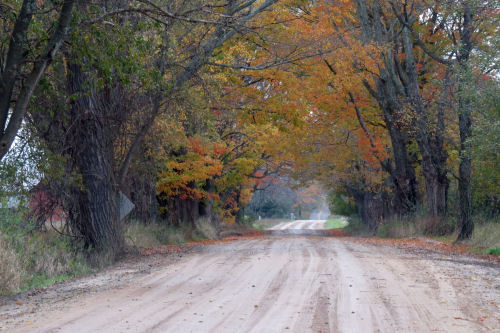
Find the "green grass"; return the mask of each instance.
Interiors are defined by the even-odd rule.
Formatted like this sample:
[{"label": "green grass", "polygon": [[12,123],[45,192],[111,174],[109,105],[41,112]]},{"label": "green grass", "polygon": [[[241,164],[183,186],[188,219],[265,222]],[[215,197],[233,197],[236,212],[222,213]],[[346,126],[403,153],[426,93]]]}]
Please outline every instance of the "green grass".
[{"label": "green grass", "polygon": [[498,247],[494,247],[496,248],[492,248],[488,249],[487,254],[489,254],[500,255],[500,248]]},{"label": "green grass", "polygon": [[332,217],[334,218],[329,218],[325,223],[325,228],[328,229],[337,229],[346,227],[349,223],[344,219],[340,217]]},{"label": "green grass", "polygon": [[43,273],[35,273],[26,281],[21,290],[22,291],[26,291],[35,288],[39,288],[44,287],[73,278],[76,275],[65,275],[49,276]]},{"label": "green grass", "polygon": [[449,244],[453,244],[455,242],[456,238],[456,236],[454,232],[453,234],[441,236],[433,236],[429,237],[431,238],[438,241],[444,242]]}]

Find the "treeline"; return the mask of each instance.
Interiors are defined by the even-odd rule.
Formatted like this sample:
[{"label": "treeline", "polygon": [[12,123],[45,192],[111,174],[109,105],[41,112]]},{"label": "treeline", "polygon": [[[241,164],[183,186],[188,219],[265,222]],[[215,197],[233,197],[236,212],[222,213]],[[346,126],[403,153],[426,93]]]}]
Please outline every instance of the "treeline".
[{"label": "treeline", "polygon": [[245,39],[248,43],[275,21],[272,17],[266,22],[256,20],[268,13],[277,0],[209,1],[173,1],[165,2],[143,1],[84,2],[67,0],[61,2],[24,0],[2,2],[0,19],[3,28],[0,34],[1,66],[0,89],[2,180],[3,196],[7,197],[39,182],[34,191],[43,193],[44,203],[36,213],[41,224],[59,208],[65,213],[67,225],[65,231],[88,248],[113,257],[123,249],[123,224],[119,217],[118,192],[127,195],[135,205],[134,216],[146,222],[160,217],[169,225],[192,224],[202,216],[216,224],[222,221],[235,222],[239,206],[249,201],[256,180],[279,168],[264,149],[270,127],[245,126],[243,115],[229,90],[234,76],[243,83],[246,79],[239,70],[249,63],[242,50],[223,53],[222,49],[234,46],[233,40]]},{"label": "treeline", "polygon": [[[279,173],[305,183],[316,180],[356,205],[359,215],[373,231],[383,220],[396,216],[409,216],[421,208],[438,223],[451,213],[459,213],[460,239],[471,237],[473,208],[500,211],[498,158],[499,117],[498,88],[498,1],[388,1],[368,0],[307,2],[300,0],[160,1],[104,2],[9,0],[0,4],[0,120],[3,124],[0,139],[2,190],[5,197],[37,184],[36,191],[44,193],[44,209],[35,212],[41,225],[56,209],[64,212],[67,223],[65,231],[86,247],[114,256],[123,249],[123,227],[116,198],[121,191],[135,204],[134,217],[146,223],[158,219],[171,226],[192,225],[202,217],[214,225],[237,222],[254,193]],[[456,210],[450,211],[450,193],[456,193]]]},{"label": "treeline", "polygon": [[[288,34],[307,40],[322,40],[321,54],[277,76],[276,92],[282,100],[271,107],[277,109],[284,106],[289,108],[288,114],[299,120],[298,130],[288,137],[289,149],[295,156],[295,174],[298,179],[319,178],[338,194],[355,205],[359,216],[371,230],[376,230],[383,220],[410,216],[423,211],[438,227],[451,215],[457,216],[459,240],[470,238],[474,228],[473,211],[499,214],[498,140],[498,111],[499,1],[398,1],[354,0],[350,1],[319,1],[307,11],[309,19],[288,27]],[[450,207],[450,192],[454,198]]]}]

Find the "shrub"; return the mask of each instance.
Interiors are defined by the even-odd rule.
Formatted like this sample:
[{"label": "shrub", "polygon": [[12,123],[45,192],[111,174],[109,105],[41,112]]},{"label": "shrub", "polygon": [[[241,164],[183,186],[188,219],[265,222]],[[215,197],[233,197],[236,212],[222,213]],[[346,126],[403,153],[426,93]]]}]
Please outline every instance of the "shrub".
[{"label": "shrub", "polygon": [[356,207],[352,201],[346,193],[340,192],[333,192],[329,194],[330,205],[329,206],[330,210],[335,214],[345,216],[354,216],[356,213]]},{"label": "shrub", "polygon": [[196,221],[195,225],[197,230],[201,235],[203,238],[207,238],[208,239],[213,240],[218,238],[218,233],[215,226],[214,225],[208,218],[201,218]]},{"label": "shrub", "polygon": [[451,218],[445,218],[423,217],[416,218],[417,230],[421,233],[425,235],[432,236],[444,236],[453,233],[456,228],[456,224],[455,219]]},{"label": "shrub", "polygon": [[348,234],[362,236],[373,235],[373,231],[372,233],[367,227],[365,223],[359,218],[355,216],[356,217],[351,217],[349,218],[347,226],[342,230]]}]

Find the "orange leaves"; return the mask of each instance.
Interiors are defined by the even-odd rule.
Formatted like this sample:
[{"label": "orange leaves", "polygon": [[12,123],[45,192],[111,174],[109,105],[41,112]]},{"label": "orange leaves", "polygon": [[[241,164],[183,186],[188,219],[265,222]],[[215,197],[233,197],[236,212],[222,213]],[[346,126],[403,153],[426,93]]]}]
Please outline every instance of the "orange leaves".
[{"label": "orange leaves", "polygon": [[160,178],[157,184],[157,192],[167,197],[179,197],[183,199],[191,198],[199,200],[205,198],[218,199],[218,195],[202,189],[208,180],[220,175],[223,169],[223,164],[219,159],[220,155],[224,150],[217,145],[204,142],[200,137],[194,137],[188,139],[187,153],[167,162],[166,165],[166,170],[159,175]]},{"label": "orange leaves", "polygon": [[197,137],[187,138],[190,149],[196,154],[201,155],[205,155],[207,154],[206,150],[207,146],[206,148],[201,141],[201,139]]},{"label": "orange leaves", "polygon": [[[265,78],[266,86],[246,86],[244,91],[239,91],[243,97],[257,109],[263,109],[263,122],[255,121],[256,113],[251,113],[255,123],[261,125],[267,121],[273,123],[278,132],[267,132],[267,142],[264,151],[283,163],[293,166],[298,179],[307,181],[312,178],[329,179],[333,177],[347,179],[352,176],[351,166],[355,163],[367,166],[364,171],[372,170],[374,182],[380,183],[380,160],[387,157],[386,146],[389,142],[385,128],[372,126],[380,122],[381,113],[376,102],[365,89],[365,84],[373,85],[373,78],[383,64],[380,57],[386,50],[380,45],[368,45],[359,40],[358,24],[352,1],[344,0],[334,2],[320,1],[308,9],[309,13],[302,19],[290,21],[276,36],[280,43],[292,48],[301,48],[314,46],[319,55],[298,61],[296,66],[286,66],[254,74]],[[353,95],[371,134],[375,139],[370,140],[360,127],[352,104],[349,100],[349,94]]]}]

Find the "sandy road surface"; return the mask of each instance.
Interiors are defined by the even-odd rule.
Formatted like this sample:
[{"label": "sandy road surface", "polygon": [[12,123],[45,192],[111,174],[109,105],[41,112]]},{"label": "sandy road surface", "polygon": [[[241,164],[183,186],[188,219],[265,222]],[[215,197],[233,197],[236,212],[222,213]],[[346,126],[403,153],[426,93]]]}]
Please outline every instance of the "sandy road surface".
[{"label": "sandy road surface", "polygon": [[0,306],[0,326],[14,332],[475,332],[500,331],[500,268],[472,258],[433,252],[412,253],[392,247],[366,244],[354,238],[295,236],[272,236],[206,246],[158,269],[138,276],[121,286],[94,292],[87,289],[88,295],[60,297],[46,301],[51,308],[37,310],[32,313],[16,313],[15,306],[9,303]]},{"label": "sandy road surface", "polygon": [[284,222],[277,225],[269,229],[272,230],[286,230],[293,229],[297,230],[302,229],[306,229],[319,230],[324,229],[324,227],[326,220],[296,220],[292,222]]}]

